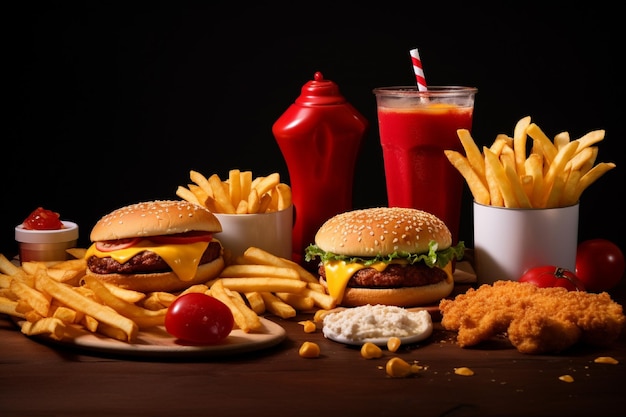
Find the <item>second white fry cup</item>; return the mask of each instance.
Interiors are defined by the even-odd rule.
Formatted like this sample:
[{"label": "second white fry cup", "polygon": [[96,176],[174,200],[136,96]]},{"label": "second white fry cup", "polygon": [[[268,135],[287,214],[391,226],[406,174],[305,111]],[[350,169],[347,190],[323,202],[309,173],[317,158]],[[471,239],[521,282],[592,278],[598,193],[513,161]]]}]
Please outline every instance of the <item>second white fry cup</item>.
[{"label": "second white fry cup", "polygon": [[230,214],[214,213],[222,225],[222,232],[215,234],[215,238],[221,242],[225,250],[226,259],[233,259],[241,255],[250,247],[257,247],[280,257],[291,259],[292,251],[293,205],[284,210],[264,213],[250,214]]},{"label": "second white fry cup", "polygon": [[506,208],[473,203],[475,264],[478,284],[491,284],[498,280],[517,280],[530,268],[539,266],[550,265],[561,267],[574,272],[575,266],[578,232],[579,204],[565,207],[542,209],[528,209]]}]

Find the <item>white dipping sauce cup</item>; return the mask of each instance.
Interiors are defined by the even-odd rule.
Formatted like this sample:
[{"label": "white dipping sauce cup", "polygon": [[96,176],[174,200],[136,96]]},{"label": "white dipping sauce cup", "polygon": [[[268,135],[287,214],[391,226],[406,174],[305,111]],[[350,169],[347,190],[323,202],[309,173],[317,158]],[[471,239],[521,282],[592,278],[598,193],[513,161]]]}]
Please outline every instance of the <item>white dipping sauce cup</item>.
[{"label": "white dipping sauce cup", "polygon": [[64,228],[53,230],[35,230],[27,229],[21,224],[15,227],[15,238],[19,246],[19,254],[20,262],[33,261],[60,261],[69,259],[69,254],[65,251],[76,246],[79,235],[79,229],[77,224],[69,221],[62,221]]}]

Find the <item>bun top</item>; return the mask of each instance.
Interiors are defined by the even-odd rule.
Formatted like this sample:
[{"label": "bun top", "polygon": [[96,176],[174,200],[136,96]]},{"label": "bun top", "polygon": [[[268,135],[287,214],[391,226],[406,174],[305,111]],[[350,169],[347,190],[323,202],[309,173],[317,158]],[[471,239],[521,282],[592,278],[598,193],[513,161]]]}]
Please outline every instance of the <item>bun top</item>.
[{"label": "bun top", "polygon": [[207,209],[199,205],[182,200],[178,201],[156,201],[142,202],[117,209],[101,218],[92,229],[90,236],[91,242],[128,238],[167,235],[192,231],[222,232],[222,227],[218,219]]},{"label": "bun top", "polygon": [[339,214],[326,221],[320,228],[315,237],[315,243],[322,250],[340,255],[366,257],[373,257],[377,255],[387,255],[397,252],[407,252],[413,254],[427,253],[429,249],[429,242],[433,240],[439,244],[439,250],[446,249],[451,246],[451,234],[447,226],[437,217],[429,213],[416,209],[379,207],[350,211]]}]

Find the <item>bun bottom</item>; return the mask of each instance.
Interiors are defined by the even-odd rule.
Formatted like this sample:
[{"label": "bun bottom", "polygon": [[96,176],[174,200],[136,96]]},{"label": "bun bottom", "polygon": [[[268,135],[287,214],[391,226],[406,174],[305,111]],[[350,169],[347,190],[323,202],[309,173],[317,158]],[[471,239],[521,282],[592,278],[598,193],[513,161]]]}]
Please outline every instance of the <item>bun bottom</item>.
[{"label": "bun bottom", "polygon": [[[410,307],[423,306],[437,303],[442,299],[450,295],[454,287],[454,281],[450,275],[446,280],[433,284],[415,287],[389,288],[361,288],[349,287],[345,289],[343,299],[338,304],[342,306],[351,307],[355,307],[369,304],[373,305],[380,304],[404,307]],[[326,282],[320,277],[320,283],[326,287]]]},{"label": "bun bottom", "polygon": [[143,292],[161,291],[172,292],[181,291],[193,285],[202,284],[216,277],[221,273],[225,266],[224,257],[219,257],[208,263],[203,264],[198,267],[196,275],[193,279],[186,281],[180,280],[176,274],[172,272],[139,274],[100,274],[94,273],[89,270],[86,273],[97,278],[103,282],[107,282],[126,289]]}]

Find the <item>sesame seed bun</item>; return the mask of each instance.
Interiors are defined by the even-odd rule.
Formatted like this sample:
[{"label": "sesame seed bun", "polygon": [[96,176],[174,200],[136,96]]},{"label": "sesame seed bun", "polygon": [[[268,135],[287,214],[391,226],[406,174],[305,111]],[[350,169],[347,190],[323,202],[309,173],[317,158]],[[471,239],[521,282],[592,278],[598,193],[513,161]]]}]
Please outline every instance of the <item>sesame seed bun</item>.
[{"label": "sesame seed bun", "polygon": [[381,207],[351,211],[342,213],[326,221],[317,232],[315,242],[318,247],[325,251],[348,256],[372,257],[378,255],[387,255],[395,252],[422,253],[428,252],[431,240],[437,242],[440,250],[450,247],[451,243],[451,234],[447,226],[437,217],[429,213],[417,209]]},{"label": "sesame seed bun", "polygon": [[90,236],[91,242],[122,239],[126,238],[167,235],[191,231],[222,232],[222,227],[219,221],[210,211],[203,207],[183,200],[178,201],[158,200],[157,201],[143,202],[126,206],[113,211],[101,218],[92,229]]}]

